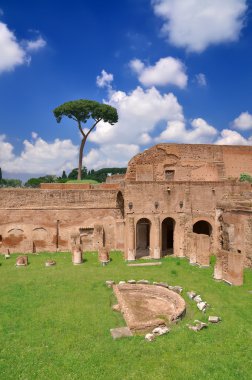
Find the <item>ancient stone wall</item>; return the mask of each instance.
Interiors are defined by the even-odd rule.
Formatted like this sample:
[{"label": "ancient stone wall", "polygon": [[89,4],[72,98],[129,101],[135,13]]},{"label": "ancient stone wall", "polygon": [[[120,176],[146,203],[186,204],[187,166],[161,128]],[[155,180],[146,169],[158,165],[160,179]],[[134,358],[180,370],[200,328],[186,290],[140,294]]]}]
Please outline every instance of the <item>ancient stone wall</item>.
[{"label": "ancient stone wall", "polygon": [[1,215],[0,232],[0,252],[5,254],[8,249],[10,253],[17,252],[63,251],[71,249],[71,238],[73,234],[79,236],[79,243],[83,245],[84,250],[96,250],[99,236],[96,234],[95,227],[96,224],[102,225],[104,229],[104,243],[113,249],[123,249],[122,243],[124,234],[124,227],[122,211],[118,204],[118,191],[106,190],[64,190],[6,189],[0,189],[0,211]]},{"label": "ancient stone wall", "polygon": [[240,174],[244,172],[252,174],[252,147],[230,146],[207,145],[169,144],[159,144],[134,157],[129,163],[126,175],[126,181],[162,181],[166,180],[183,181],[218,181],[231,178],[239,178]]},{"label": "ancient stone wall", "polygon": [[244,258],[244,254],[231,251],[221,250],[217,252],[216,258],[216,262],[214,270],[214,278],[217,280],[223,280],[233,285],[237,285],[238,286],[243,284],[243,276]]}]

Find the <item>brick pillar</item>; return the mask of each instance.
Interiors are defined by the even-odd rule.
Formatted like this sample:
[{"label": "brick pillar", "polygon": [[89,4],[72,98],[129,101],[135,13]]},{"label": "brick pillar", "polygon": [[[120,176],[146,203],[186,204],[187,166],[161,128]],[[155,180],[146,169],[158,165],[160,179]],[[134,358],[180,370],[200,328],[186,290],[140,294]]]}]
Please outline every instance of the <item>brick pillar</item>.
[{"label": "brick pillar", "polygon": [[153,258],[156,259],[160,259],[161,255],[160,254],[161,250],[160,249],[160,220],[159,216],[155,216],[157,217],[154,217],[153,230]]},{"label": "brick pillar", "polygon": [[129,217],[128,219],[127,238],[127,243],[128,249],[127,256],[127,260],[131,261],[136,259],[135,240],[135,230],[134,219],[133,217]]}]

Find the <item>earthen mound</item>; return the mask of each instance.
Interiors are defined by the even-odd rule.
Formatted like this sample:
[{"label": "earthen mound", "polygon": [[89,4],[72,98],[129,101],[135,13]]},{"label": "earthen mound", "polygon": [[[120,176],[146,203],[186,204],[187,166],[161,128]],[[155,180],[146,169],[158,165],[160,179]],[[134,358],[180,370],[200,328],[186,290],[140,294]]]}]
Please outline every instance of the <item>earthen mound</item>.
[{"label": "earthen mound", "polygon": [[161,325],[168,324],[180,318],[185,314],[186,306],[184,299],[180,295],[169,289],[154,285],[136,284],[125,284],[116,284],[113,288],[119,304],[121,312],[122,312],[128,327],[133,331],[140,331],[138,332],[149,330]]}]

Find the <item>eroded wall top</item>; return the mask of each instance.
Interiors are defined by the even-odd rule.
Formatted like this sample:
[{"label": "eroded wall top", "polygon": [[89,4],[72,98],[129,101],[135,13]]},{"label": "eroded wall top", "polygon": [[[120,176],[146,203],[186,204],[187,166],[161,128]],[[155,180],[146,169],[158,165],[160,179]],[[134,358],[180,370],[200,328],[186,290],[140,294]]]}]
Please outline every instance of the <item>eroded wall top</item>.
[{"label": "eroded wall top", "polygon": [[239,178],[240,174],[245,172],[252,175],[252,147],[246,146],[227,146],[199,144],[195,145],[183,144],[159,144],[133,157],[129,163],[126,175],[126,181],[218,181],[228,179]]}]

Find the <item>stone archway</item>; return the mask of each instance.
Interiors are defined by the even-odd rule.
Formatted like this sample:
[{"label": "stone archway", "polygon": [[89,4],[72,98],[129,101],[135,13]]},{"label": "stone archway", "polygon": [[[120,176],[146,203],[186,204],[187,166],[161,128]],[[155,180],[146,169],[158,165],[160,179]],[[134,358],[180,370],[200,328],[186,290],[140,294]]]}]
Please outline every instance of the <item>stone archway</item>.
[{"label": "stone archway", "polygon": [[211,249],[212,232],[212,228],[211,224],[207,221],[203,220],[199,220],[193,224],[192,244],[192,248],[190,256],[190,264],[198,264],[202,266],[209,266],[210,261]]},{"label": "stone archway", "polygon": [[197,234],[201,234],[208,235],[210,237],[212,233],[212,227],[210,223],[204,220],[200,220],[195,223],[194,222],[193,228],[193,232]]},{"label": "stone archway", "polygon": [[170,255],[174,253],[174,235],[175,225],[175,221],[173,218],[169,217],[168,217],[164,219],[162,223],[162,233],[161,237],[162,249],[162,255]]},{"label": "stone archway", "polygon": [[138,259],[142,257],[149,256],[150,254],[150,237],[151,223],[149,219],[145,218],[142,218],[137,222],[136,227],[136,258]]}]

